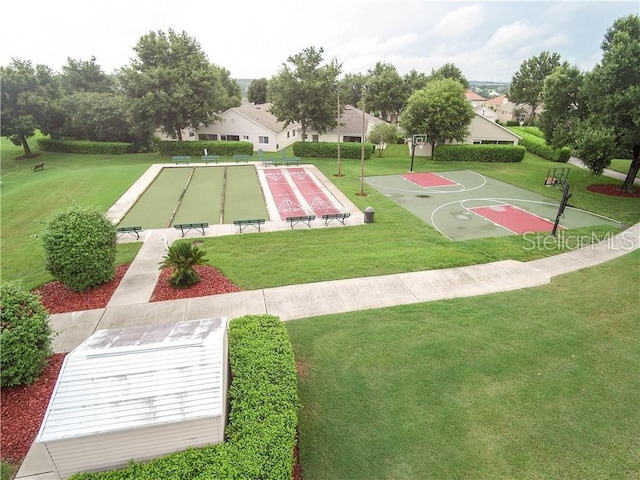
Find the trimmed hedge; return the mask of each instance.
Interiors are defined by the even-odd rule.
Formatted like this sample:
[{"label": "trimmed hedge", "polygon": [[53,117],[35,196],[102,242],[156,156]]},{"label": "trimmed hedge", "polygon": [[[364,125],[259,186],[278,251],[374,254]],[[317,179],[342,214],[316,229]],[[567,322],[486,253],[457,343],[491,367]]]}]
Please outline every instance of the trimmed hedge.
[{"label": "trimmed hedge", "polygon": [[[296,156],[310,158],[337,158],[338,146],[338,142],[295,142],[293,145],[293,154]],[[341,158],[361,159],[362,144],[354,142],[340,142],[340,154]],[[375,150],[375,145],[371,143],[365,143],[365,159],[369,159]]]},{"label": "trimmed hedge", "polygon": [[132,143],[118,142],[101,142],[78,140],[56,140],[45,138],[36,140],[41,151],[52,152],[82,154],[97,154],[120,155],[134,152],[134,147]]},{"label": "trimmed hedge", "polygon": [[555,162],[564,163],[568,162],[571,156],[571,149],[568,147],[563,147],[559,149],[556,149],[546,143],[545,139],[531,133],[527,133],[523,128],[517,127],[511,127],[512,131],[521,137],[519,144],[525,147],[528,151],[548,160]]},{"label": "trimmed hedge", "polygon": [[502,162],[506,163],[522,161],[526,152],[526,148],[519,145],[493,145],[489,144],[481,145],[459,144],[452,145],[440,145],[436,147],[433,158],[438,161],[461,161],[484,162]]},{"label": "trimmed hedge", "polygon": [[287,331],[278,317],[267,315],[249,315],[232,320],[229,325],[229,353],[232,377],[229,393],[230,408],[229,423],[225,430],[226,441],[220,444],[198,448],[192,448],[143,463],[131,462],[126,469],[94,473],[82,473],[72,476],[72,480],[158,480],[252,479],[273,480],[290,480],[292,476],[297,419],[299,405],[294,354]]},{"label": "trimmed hedge", "polygon": [[178,155],[199,156],[204,155],[204,150],[207,149],[207,155],[232,156],[236,154],[245,154],[252,155],[253,151],[253,143],[246,141],[161,141],[159,144],[159,154],[171,156]]}]

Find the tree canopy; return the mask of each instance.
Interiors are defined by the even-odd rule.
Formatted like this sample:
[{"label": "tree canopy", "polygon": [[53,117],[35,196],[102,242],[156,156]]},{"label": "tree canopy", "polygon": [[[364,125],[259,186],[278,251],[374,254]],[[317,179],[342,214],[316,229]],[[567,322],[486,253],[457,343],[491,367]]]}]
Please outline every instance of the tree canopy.
[{"label": "tree canopy", "polygon": [[277,119],[287,125],[298,122],[301,126],[302,141],[305,140],[307,128],[312,128],[315,132],[323,133],[337,125],[337,99],[334,93],[334,85],[342,67],[333,59],[327,64],[323,65],[323,48],[317,49],[313,47],[307,47],[300,52],[288,58],[277,75],[270,80],[268,86],[269,97],[272,103],[271,112]]},{"label": "tree canopy", "polygon": [[134,49],[137,55],[130,65],[121,70],[120,77],[124,90],[131,100],[132,114],[135,123],[153,129],[160,129],[169,136],[182,140],[182,130],[211,124],[218,118],[217,113],[230,106],[228,73],[209,62],[197,41],[183,32],[177,33],[170,29],[167,34],[161,31],[149,33],[141,37]]},{"label": "tree canopy", "polygon": [[427,79],[429,81],[445,79],[453,79],[459,81],[462,85],[466,92],[469,88],[469,82],[463,74],[461,70],[453,63],[446,63],[438,69],[432,69],[431,73]]},{"label": "tree canopy", "polygon": [[469,126],[475,114],[470,102],[465,98],[465,89],[459,81],[452,79],[432,80],[423,88],[413,93],[408,100],[400,123],[410,137],[414,134],[427,134],[428,142],[433,146],[454,140],[462,142],[469,133]]},{"label": "tree canopy", "polygon": [[249,101],[256,105],[263,104],[267,102],[267,92],[268,80],[265,78],[253,79],[249,85],[247,93],[247,97]]},{"label": "tree canopy", "polygon": [[397,114],[401,111],[405,101],[405,91],[402,79],[393,65],[383,62],[377,62],[374,68],[368,71],[367,88],[367,106],[369,111],[379,113],[380,118],[387,120],[390,114]]}]

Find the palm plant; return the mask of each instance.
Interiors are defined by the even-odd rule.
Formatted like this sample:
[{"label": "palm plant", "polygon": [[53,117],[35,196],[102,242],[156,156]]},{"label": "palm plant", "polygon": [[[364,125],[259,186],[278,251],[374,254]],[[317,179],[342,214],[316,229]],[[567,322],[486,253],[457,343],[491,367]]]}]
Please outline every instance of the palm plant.
[{"label": "palm plant", "polygon": [[171,275],[169,279],[169,284],[174,287],[179,288],[186,288],[198,282],[200,278],[193,266],[206,264],[205,252],[199,249],[198,247],[186,242],[178,242],[169,247],[166,255],[160,265],[160,269],[171,268]]}]

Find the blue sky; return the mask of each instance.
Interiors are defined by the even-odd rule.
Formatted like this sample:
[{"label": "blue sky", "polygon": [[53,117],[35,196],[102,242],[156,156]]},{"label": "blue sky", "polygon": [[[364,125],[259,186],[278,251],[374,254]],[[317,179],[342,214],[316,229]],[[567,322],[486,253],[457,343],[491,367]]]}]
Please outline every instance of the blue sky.
[{"label": "blue sky", "polygon": [[234,78],[269,78],[277,73],[288,57],[310,46],[324,49],[325,61],[334,58],[342,65],[342,73],[366,73],[378,60],[393,64],[402,76],[413,69],[427,74],[448,62],[456,64],[468,79],[509,82],[523,61],[545,50],[559,53],[561,58],[588,71],[601,59],[600,45],[606,31],[617,17],[640,13],[640,1],[521,1],[441,2],[402,0],[387,1],[367,0],[240,0],[224,2],[194,0],[187,2],[160,0],[114,0],[92,3],[67,0],[52,1],[34,0],[7,15],[0,30],[0,65],[8,65],[13,57],[47,65],[58,72],[69,58],[87,60],[94,56],[107,74],[127,64],[134,55],[133,48],[141,36],[151,31],[183,30],[198,41],[211,62],[228,69]]}]

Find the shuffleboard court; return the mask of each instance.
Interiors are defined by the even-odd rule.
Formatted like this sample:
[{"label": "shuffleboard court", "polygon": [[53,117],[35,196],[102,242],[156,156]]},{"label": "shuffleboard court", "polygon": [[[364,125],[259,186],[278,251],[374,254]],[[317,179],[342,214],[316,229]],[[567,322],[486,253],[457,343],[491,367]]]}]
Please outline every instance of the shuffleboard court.
[{"label": "shuffleboard court", "polygon": [[237,167],[226,167],[225,195],[224,202],[224,215],[221,223],[231,223],[235,220],[248,219],[269,219],[262,190],[254,166],[239,166]]},{"label": "shuffleboard court", "polygon": [[282,170],[276,169],[265,173],[265,177],[269,191],[281,220],[289,216],[299,216],[307,214],[289,182],[288,178]]},{"label": "shuffleboard court", "polygon": [[339,213],[339,209],[334,204],[328,197],[315,179],[310,176],[303,168],[296,168],[294,169],[288,169],[288,173],[298,189],[313,212],[317,217],[321,217],[321,215]]},{"label": "shuffleboard court", "polygon": [[220,223],[224,174],[224,169],[218,168],[196,168],[188,186],[181,201],[172,223],[176,224],[189,223],[198,223],[205,222],[211,224],[216,224]]},{"label": "shuffleboard court", "polygon": [[[531,233],[551,234],[562,196],[560,191],[553,190],[557,198],[544,196],[469,170],[437,172],[437,176],[453,183],[433,185],[432,181],[436,181],[433,176],[420,174],[422,186],[417,182],[407,180],[405,175],[389,175],[364,178],[368,184],[412,213],[451,240],[463,240]],[[623,224],[609,218],[568,205],[560,222],[560,227],[565,229],[603,225],[625,228]],[[547,170],[540,171],[540,182],[544,181]]]}]

